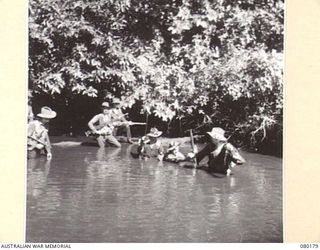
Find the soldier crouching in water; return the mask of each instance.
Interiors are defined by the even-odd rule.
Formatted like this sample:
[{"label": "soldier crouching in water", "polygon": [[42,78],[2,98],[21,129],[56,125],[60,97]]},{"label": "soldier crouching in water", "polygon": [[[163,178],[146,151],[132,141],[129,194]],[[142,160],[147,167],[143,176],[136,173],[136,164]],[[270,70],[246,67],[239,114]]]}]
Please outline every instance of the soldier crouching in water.
[{"label": "soldier crouching in water", "polygon": [[146,159],[155,157],[156,158],[160,161],[162,161],[164,157],[164,150],[162,144],[160,140],[158,140],[161,135],[162,135],[162,131],[160,131],[156,128],[155,127],[150,129],[150,131],[147,135],[142,137],[139,141],[139,145],[134,145],[134,146],[131,151],[131,155],[135,158]]},{"label": "soldier crouching in water", "polygon": [[51,110],[51,108],[45,106],[41,108],[41,113],[37,114],[37,119],[29,122],[27,136],[28,134],[27,143],[27,159],[35,158],[45,153],[49,161],[52,157],[51,148],[51,144],[49,139],[47,126],[50,120],[56,117],[56,112]]},{"label": "soldier crouching in water", "polygon": [[208,169],[210,172],[228,175],[230,175],[232,168],[236,165],[240,165],[245,162],[244,158],[240,155],[238,151],[234,146],[227,142],[227,138],[224,135],[225,131],[222,128],[216,127],[209,132],[207,132],[207,144],[202,150],[195,154],[191,153],[188,154],[189,158],[195,158],[198,165],[202,159],[208,156],[209,160],[208,161]]},{"label": "soldier crouching in water", "polygon": [[164,157],[164,161],[172,162],[174,163],[178,163],[186,160],[186,156],[182,153],[180,152],[179,148],[180,144],[174,141],[172,142],[170,142],[169,146],[166,153],[165,153]]}]

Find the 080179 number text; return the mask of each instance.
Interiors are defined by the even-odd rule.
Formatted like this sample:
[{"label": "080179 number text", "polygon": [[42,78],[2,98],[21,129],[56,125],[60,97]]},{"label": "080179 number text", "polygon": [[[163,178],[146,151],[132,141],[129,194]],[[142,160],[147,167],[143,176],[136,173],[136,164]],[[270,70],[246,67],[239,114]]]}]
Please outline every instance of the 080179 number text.
[{"label": "080179 number text", "polygon": [[300,248],[307,249],[314,249],[318,248],[318,244],[300,244]]}]

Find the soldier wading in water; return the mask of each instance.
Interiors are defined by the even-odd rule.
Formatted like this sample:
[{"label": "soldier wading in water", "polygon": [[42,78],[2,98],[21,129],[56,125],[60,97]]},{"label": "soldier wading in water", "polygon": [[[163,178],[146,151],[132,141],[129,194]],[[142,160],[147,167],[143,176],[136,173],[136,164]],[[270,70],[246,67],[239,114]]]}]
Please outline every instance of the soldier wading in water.
[{"label": "soldier wading in water", "polygon": [[56,117],[56,112],[51,110],[51,108],[45,106],[41,108],[41,113],[37,114],[37,119],[29,122],[27,136],[28,134],[27,145],[27,159],[35,158],[45,153],[49,161],[52,157],[51,150],[51,145],[48,134],[48,130],[47,126],[50,120]]},{"label": "soldier wading in water", "polygon": [[231,144],[227,142],[227,138],[224,135],[225,131],[221,128],[215,126],[211,131],[206,133],[207,141],[206,146],[202,150],[197,153],[189,153],[188,158],[192,159],[196,159],[196,164],[198,165],[202,159],[208,156],[208,169],[210,172],[222,174],[226,175],[230,175],[231,170],[234,166],[243,164],[245,161],[243,157],[239,153],[237,149]]},{"label": "soldier wading in water", "polygon": [[111,109],[108,102],[103,102],[101,105],[102,112],[101,113],[96,115],[89,121],[88,125],[96,139],[100,148],[104,148],[106,143],[107,142],[116,147],[121,147],[121,145],[118,140],[117,140],[113,134],[114,130],[114,128],[110,110],[112,110]]}]

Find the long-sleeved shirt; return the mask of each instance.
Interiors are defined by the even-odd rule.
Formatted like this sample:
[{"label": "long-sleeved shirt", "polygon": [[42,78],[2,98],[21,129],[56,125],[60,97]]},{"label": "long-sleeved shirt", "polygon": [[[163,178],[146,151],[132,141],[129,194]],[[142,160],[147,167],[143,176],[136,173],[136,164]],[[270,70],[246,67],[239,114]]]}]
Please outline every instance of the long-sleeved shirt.
[{"label": "long-sleeved shirt", "polygon": [[230,143],[226,143],[221,146],[221,147],[218,148],[211,144],[206,145],[203,149],[196,154],[196,159],[199,164],[201,160],[207,156],[208,156],[208,167],[210,171],[218,173],[226,174],[228,169],[232,167],[232,163],[237,164],[242,164],[245,162],[244,158],[240,155],[239,151],[231,144]]},{"label": "long-sleeved shirt", "polygon": [[28,146],[28,150],[32,150],[36,148],[40,149],[43,148],[49,153],[51,152],[51,145],[48,134],[48,130],[44,125],[43,123],[37,120],[33,120],[35,121],[31,121],[28,125],[28,131],[27,133],[28,137],[27,144]]}]

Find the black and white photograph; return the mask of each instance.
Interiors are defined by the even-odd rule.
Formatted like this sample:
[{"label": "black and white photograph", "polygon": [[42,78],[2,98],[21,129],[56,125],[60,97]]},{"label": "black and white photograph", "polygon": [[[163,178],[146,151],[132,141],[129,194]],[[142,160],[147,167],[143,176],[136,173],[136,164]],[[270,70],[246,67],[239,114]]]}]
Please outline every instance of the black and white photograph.
[{"label": "black and white photograph", "polygon": [[280,0],[28,0],[28,81],[26,129],[27,133],[26,165],[26,205],[25,242],[72,243],[283,243],[283,99],[285,2]]}]

